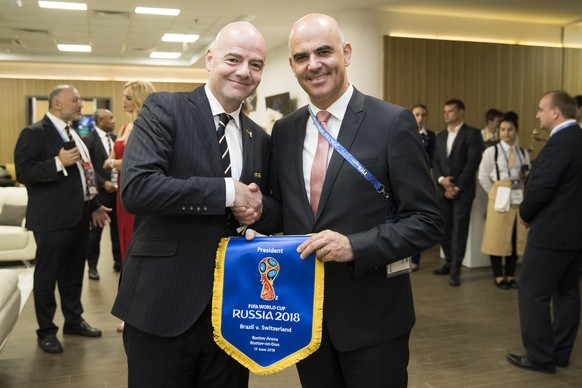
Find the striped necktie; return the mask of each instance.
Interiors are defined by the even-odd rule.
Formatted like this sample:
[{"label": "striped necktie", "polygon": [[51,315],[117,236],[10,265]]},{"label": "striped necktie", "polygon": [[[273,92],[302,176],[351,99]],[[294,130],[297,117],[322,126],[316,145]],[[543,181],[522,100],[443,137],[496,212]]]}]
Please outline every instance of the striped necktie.
[{"label": "striped necktie", "polygon": [[219,143],[219,147],[221,154],[223,166],[224,174],[225,176],[230,177],[231,175],[231,164],[228,146],[225,134],[225,130],[228,122],[233,118],[225,113],[221,113],[219,116],[219,122],[217,130],[217,135]]}]

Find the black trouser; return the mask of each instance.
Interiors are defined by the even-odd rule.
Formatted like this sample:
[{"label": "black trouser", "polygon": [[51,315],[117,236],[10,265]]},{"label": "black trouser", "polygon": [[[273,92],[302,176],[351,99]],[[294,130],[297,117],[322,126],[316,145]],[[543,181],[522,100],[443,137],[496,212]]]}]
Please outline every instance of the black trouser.
[{"label": "black trouser", "polygon": [[146,333],[132,326],[126,322],[123,333],[124,345],[127,356],[128,368],[128,388],[156,388],[161,387],[184,388],[204,388],[208,387],[227,388],[244,388],[248,387],[249,370],[237,362],[225,352],[214,342],[211,321],[211,310],[210,302],[206,309],[194,324],[185,332],[177,336],[169,337],[161,337]]},{"label": "black trouser", "polygon": [[[90,268],[97,268],[99,256],[100,256],[100,245],[103,229],[100,227],[91,225],[91,228],[89,236],[89,243],[87,257],[87,263]],[[115,205],[113,201],[112,211],[108,214],[111,220],[110,227],[110,236],[112,244],[112,251],[114,262],[121,264],[121,254],[117,221]]]},{"label": "black trouser", "polygon": [[446,198],[441,198],[440,201],[441,214],[445,223],[445,229],[441,241],[441,245],[443,249],[447,263],[450,267],[450,273],[453,275],[459,275],[461,271],[461,267],[465,253],[467,241],[473,197],[465,195],[461,192],[456,200],[450,200]]},{"label": "black trouser", "polygon": [[58,328],[53,322],[56,309],[55,285],[58,285],[61,303],[61,309],[65,319],[65,324],[76,324],[80,322],[83,309],[81,302],[81,296],[85,259],[87,250],[90,218],[90,209],[88,201],[80,221],[75,227],[61,230],[34,233],[37,246],[33,291],[36,315],[39,327],[36,334],[41,338],[47,335],[57,333]]}]

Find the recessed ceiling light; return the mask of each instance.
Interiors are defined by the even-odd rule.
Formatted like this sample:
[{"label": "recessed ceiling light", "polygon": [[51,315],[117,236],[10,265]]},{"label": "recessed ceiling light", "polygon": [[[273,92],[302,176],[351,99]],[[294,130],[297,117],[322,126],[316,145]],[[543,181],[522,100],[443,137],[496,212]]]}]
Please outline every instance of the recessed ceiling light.
[{"label": "recessed ceiling light", "polygon": [[182,53],[178,52],[154,52],[150,53],[150,58],[161,59],[176,59],[180,57]]},{"label": "recessed ceiling light", "polygon": [[176,16],[180,14],[180,9],[162,8],[140,7],[136,7],[135,9],[135,13],[141,14],[162,15],[172,16]]},{"label": "recessed ceiling light", "polygon": [[39,7],[44,8],[54,9],[75,10],[80,10],[87,11],[87,4],[83,3],[60,2],[48,1],[38,1]]},{"label": "recessed ceiling light", "polygon": [[167,33],[165,34],[164,34],[161,40],[165,42],[186,42],[191,43],[196,41],[199,39],[199,35],[195,34],[175,34]]},{"label": "recessed ceiling light", "polygon": [[59,51],[66,52],[91,52],[91,46],[89,45],[85,45],[65,44],[58,44],[57,46],[59,50]]}]

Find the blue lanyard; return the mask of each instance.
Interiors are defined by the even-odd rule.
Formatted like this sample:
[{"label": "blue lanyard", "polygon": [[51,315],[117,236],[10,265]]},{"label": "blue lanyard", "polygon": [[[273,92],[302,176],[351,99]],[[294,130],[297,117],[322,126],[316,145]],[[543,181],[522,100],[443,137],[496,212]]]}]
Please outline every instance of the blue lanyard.
[{"label": "blue lanyard", "polygon": [[390,198],[390,194],[386,192],[383,184],[382,184],[348,151],[334,138],[326,131],[318,120],[309,106],[308,107],[309,112],[314,124],[320,133],[334,148],[337,151],[374,187],[377,192],[386,198]]}]

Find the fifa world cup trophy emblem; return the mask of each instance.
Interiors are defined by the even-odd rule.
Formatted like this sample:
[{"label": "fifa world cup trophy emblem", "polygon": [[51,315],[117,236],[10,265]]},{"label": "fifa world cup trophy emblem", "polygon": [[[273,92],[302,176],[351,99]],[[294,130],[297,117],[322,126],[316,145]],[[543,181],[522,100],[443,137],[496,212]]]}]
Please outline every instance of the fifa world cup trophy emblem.
[{"label": "fifa world cup trophy emblem", "polygon": [[280,266],[277,260],[271,257],[264,257],[260,262],[258,268],[260,273],[262,286],[261,295],[260,295],[263,300],[271,301],[275,299],[275,291],[273,285],[274,281],[278,274],[280,269]]}]

